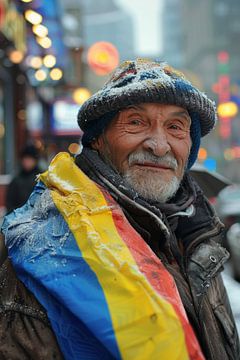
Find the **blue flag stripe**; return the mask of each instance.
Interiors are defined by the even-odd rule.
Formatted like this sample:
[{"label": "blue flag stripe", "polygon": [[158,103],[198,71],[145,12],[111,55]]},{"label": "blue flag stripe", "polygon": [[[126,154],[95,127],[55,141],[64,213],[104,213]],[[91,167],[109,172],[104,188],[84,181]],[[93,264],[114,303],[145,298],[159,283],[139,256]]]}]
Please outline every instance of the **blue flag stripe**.
[{"label": "blue flag stripe", "polygon": [[[115,336],[107,302],[102,289],[95,274],[83,258],[74,238],[61,214],[57,210],[51,198],[50,192],[40,183],[27,204],[23,207],[8,215],[4,226],[8,240],[9,254],[20,279],[25,285],[36,297],[46,310],[62,351],[66,359],[102,359],[121,358]],[[44,214],[42,210],[44,206]]]}]

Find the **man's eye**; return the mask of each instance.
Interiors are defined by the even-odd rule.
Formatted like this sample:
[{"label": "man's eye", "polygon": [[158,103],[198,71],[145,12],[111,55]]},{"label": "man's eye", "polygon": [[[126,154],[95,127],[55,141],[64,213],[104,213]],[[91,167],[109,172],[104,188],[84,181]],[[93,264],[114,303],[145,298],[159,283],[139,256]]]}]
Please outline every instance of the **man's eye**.
[{"label": "man's eye", "polygon": [[182,127],[176,124],[172,124],[171,123],[170,128],[173,129],[177,130],[182,129]]},{"label": "man's eye", "polygon": [[139,119],[131,119],[130,121],[129,119],[129,124],[132,125],[137,125],[135,126],[140,125],[142,124],[142,121]]},{"label": "man's eye", "polygon": [[145,121],[140,118],[130,118],[129,120],[128,118],[125,124],[125,130],[130,133],[139,133],[145,130],[146,126],[147,125]]},{"label": "man's eye", "polygon": [[169,124],[168,128],[168,132],[174,136],[177,137],[181,138],[186,137],[187,133],[189,132],[189,128],[185,124],[179,123],[171,123],[173,124]]}]

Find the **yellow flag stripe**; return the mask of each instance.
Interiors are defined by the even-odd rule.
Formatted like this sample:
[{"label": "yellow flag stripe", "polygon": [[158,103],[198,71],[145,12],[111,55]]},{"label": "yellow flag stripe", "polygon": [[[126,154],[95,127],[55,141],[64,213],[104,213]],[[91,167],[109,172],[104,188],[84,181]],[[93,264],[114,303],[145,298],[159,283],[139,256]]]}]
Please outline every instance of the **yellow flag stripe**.
[{"label": "yellow flag stripe", "polygon": [[62,152],[53,161],[48,172],[41,175],[40,179],[52,190],[51,194],[55,204],[64,217],[75,238],[85,260],[96,275],[103,289],[109,308],[118,345],[123,359],[149,359],[184,360],[189,358],[181,323],[171,304],[157,294],[139,269],[130,251],[119,235],[112,217],[112,208],[108,204],[99,188],[82,172],[78,168],[68,154]]}]

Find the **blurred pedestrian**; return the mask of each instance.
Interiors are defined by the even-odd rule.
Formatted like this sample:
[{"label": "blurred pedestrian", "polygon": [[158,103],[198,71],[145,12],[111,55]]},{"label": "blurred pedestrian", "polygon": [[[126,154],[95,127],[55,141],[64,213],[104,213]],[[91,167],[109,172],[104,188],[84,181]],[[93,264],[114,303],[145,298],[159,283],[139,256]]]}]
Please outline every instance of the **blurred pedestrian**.
[{"label": "blurred pedestrian", "polygon": [[68,153],[59,153],[52,161],[48,170],[40,176],[40,181],[26,205],[6,217],[2,227],[9,256],[2,268],[0,279],[2,285],[0,329],[0,355],[6,358],[67,359],[157,359],[232,360],[240,358],[238,334],[220,273],[229,254],[219,244],[223,227],[212,207],[188,172],[196,160],[201,137],[210,132],[217,120],[214,103],[191,84],[183,75],[166,64],[140,59],[122,63],[104,87],[83,104],[79,112],[79,124],[83,132],[83,151],[74,160]]},{"label": "blurred pedestrian", "polygon": [[21,207],[27,200],[32,191],[34,186],[36,183],[36,177],[40,172],[38,165],[38,152],[37,148],[33,145],[28,145],[22,150],[20,157],[20,168],[16,176],[12,180],[8,186],[6,194],[6,207],[8,212],[14,209]]}]

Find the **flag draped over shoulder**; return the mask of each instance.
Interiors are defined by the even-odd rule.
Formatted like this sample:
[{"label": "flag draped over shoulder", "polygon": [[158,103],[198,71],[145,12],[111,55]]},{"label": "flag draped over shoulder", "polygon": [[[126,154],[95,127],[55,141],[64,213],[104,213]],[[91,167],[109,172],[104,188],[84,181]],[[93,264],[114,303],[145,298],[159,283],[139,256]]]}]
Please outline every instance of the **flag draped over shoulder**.
[{"label": "flag draped over shoulder", "polygon": [[40,175],[40,180],[27,204],[6,217],[3,226],[10,257],[19,277],[45,308],[61,349],[66,359],[123,359],[200,360],[204,359],[198,343],[188,320],[174,281],[159,259],[129,223],[118,205],[106,191],[89,179],[75,164],[73,159],[66,153],[60,153],[52,161],[47,172]]}]

